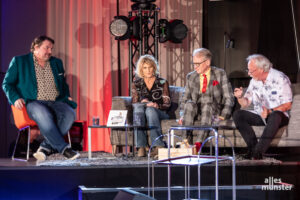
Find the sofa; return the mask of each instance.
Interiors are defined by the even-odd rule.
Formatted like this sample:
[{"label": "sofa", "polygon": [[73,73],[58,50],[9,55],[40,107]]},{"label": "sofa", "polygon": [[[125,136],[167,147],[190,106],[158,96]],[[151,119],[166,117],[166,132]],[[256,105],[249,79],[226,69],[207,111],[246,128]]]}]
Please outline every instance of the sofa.
[{"label": "sofa", "polygon": [[[300,146],[300,83],[292,84],[293,97],[293,101],[292,108],[290,113],[291,115],[289,125],[281,128],[277,133],[270,146],[277,147],[293,147]],[[175,120],[179,118],[179,104],[181,96],[184,91],[184,87],[170,86],[170,95],[172,104],[168,112],[170,119],[161,121],[162,133],[165,134],[167,133],[170,126],[179,124]],[[128,110],[127,120],[128,124],[132,124],[133,114],[132,104],[131,101],[131,97],[127,96],[115,96],[112,100],[112,110]],[[246,147],[246,143],[244,141],[242,137],[237,129],[231,130],[219,130],[219,134],[224,136],[229,139],[234,147]],[[121,129],[112,129],[110,138],[114,149],[118,146],[125,146],[125,131]],[[253,126],[253,127],[258,138],[261,136],[264,128],[263,126]],[[231,147],[228,141],[222,138],[219,141],[219,147]],[[133,131],[131,130],[127,132],[128,134],[128,145],[132,147],[133,141]],[[230,125],[235,126],[231,119],[220,122],[223,125]],[[185,136],[185,131],[176,131],[175,134],[184,138]],[[197,131],[193,131],[193,138],[196,138]],[[240,109],[238,104],[237,104],[233,110]],[[200,125],[199,121],[195,121],[195,125]],[[251,110],[251,107],[247,108]],[[149,130],[148,133],[149,136]]]}]

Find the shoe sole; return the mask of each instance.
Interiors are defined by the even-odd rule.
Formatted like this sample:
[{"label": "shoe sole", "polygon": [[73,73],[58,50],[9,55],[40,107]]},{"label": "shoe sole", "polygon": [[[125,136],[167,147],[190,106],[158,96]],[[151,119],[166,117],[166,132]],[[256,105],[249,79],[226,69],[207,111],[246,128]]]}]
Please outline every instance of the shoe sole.
[{"label": "shoe sole", "polygon": [[46,159],[46,157],[44,153],[40,152],[37,152],[32,155],[39,161],[45,161]]}]

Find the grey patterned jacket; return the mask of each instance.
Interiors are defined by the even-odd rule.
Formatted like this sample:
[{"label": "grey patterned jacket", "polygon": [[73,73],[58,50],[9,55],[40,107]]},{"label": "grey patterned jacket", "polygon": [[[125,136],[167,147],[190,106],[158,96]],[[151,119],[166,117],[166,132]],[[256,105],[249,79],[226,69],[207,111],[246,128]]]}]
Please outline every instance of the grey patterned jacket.
[{"label": "grey patterned jacket", "polygon": [[200,93],[200,82],[199,75],[196,71],[190,72],[187,76],[185,90],[181,99],[180,106],[180,116],[183,117],[184,110],[184,106],[186,102],[190,101],[198,105],[198,119],[200,119],[202,124],[211,124],[212,115],[218,115],[223,117],[227,120],[231,115],[232,109],[234,105],[234,98],[231,85],[227,77],[226,73],[223,69],[211,66],[211,71],[210,80],[205,94]]}]

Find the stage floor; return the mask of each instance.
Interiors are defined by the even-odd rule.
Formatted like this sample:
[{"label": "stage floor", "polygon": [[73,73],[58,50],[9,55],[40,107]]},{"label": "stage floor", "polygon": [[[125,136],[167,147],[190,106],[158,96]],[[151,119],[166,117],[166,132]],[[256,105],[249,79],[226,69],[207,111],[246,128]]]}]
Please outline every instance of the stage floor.
[{"label": "stage floor", "polygon": [[[82,152],[81,150],[79,158],[73,161],[66,160],[62,155],[58,154],[53,154],[46,159],[48,160],[41,162],[37,162],[31,155],[29,161],[25,162],[17,160],[13,160],[9,158],[0,158],[0,167],[17,167],[50,166],[80,166],[84,167],[91,166],[97,167],[106,166],[111,166],[142,165],[148,165],[148,157],[143,157],[141,158],[136,156],[134,157],[129,152],[128,157],[121,153],[114,155],[104,152],[93,152],[92,159],[88,159],[88,155],[87,152]],[[300,148],[270,148],[265,156],[263,160],[246,160],[241,157],[245,151],[244,147],[240,149],[236,149],[236,166],[251,165],[297,165],[300,160]],[[232,156],[230,149],[226,149],[222,148],[219,155],[225,155]],[[221,164],[227,165],[232,163],[229,161],[227,162],[222,162]],[[209,155],[208,148],[204,154],[205,155]],[[150,158],[150,163],[152,160]]]},{"label": "stage floor", "polygon": [[[102,152],[93,152],[93,160],[87,160],[87,152],[81,152],[81,157],[75,161],[69,162],[59,155],[52,155],[47,162],[37,163],[33,157],[28,162],[18,161],[14,161],[8,158],[0,159],[0,199],[78,199],[79,186],[84,186],[88,188],[118,188],[122,187],[145,188],[148,186],[147,177],[148,177],[147,158],[137,158],[129,157],[127,158],[123,155],[114,156],[110,154]],[[298,191],[300,176],[300,164],[297,153],[286,157],[282,154],[277,154],[277,158],[281,156],[282,160],[271,158],[258,161],[250,160],[243,160],[238,157],[236,164],[236,182],[238,187],[249,187],[256,191],[255,186],[267,185],[266,180],[280,179],[284,183],[293,185],[292,190],[274,194],[280,199],[295,199],[298,195]],[[203,188],[208,187],[214,188],[214,163],[201,166],[201,184]],[[231,186],[231,175],[232,173],[231,162],[219,163],[219,174],[220,172],[219,184],[224,187]],[[155,173],[155,187],[167,187],[167,166],[163,165],[158,165],[154,167]],[[184,186],[184,167],[180,166],[171,166],[171,173],[172,186]],[[255,194],[247,196],[247,190],[242,192],[237,192],[237,199],[273,199],[270,193],[259,194],[260,198],[256,198]],[[191,186],[197,186],[197,167],[191,167]],[[261,195],[266,197],[261,198]]]}]

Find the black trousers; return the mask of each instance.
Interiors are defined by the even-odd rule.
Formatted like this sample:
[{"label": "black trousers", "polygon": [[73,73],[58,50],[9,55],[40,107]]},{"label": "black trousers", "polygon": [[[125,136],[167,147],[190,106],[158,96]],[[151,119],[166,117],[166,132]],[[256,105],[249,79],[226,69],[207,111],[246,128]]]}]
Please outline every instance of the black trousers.
[{"label": "black trousers", "polygon": [[[238,110],[234,112],[233,117],[236,126],[246,143],[250,151],[254,153],[265,153],[269,147],[279,128],[288,124],[289,118],[282,112],[278,111],[274,111],[267,116],[266,122],[266,126],[262,119],[259,115],[253,113],[245,110]],[[260,140],[258,141],[252,126],[265,126],[263,133]]]}]

